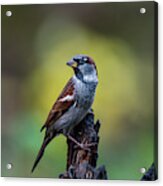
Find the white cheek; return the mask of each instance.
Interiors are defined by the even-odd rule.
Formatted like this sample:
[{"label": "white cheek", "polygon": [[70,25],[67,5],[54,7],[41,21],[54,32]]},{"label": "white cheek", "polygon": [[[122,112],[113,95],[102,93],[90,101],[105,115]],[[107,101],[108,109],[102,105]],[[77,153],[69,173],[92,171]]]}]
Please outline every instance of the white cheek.
[{"label": "white cheek", "polygon": [[98,83],[98,79],[96,73],[97,72],[94,72],[90,74],[84,76],[83,78],[85,82],[93,82]]}]

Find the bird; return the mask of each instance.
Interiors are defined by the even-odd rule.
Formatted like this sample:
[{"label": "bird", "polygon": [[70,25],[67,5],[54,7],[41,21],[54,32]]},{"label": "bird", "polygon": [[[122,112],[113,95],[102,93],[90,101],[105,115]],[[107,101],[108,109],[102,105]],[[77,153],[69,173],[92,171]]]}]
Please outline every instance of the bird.
[{"label": "bird", "polygon": [[85,148],[84,144],[80,143],[75,139],[71,135],[72,129],[82,121],[88,112],[90,112],[92,104],[93,104],[97,86],[98,84],[98,74],[97,70],[96,65],[93,59],[87,55],[80,54],[75,56],[69,61],[65,63],[73,69],[74,74],[69,80],[61,93],[52,107],[45,122],[40,131],[42,132],[46,128],[45,134],[42,145],[34,162],[31,172],[33,172],[41,159],[44,153],[45,149],[52,139],[61,134],[62,134],[69,139],[75,143],[81,148]]}]

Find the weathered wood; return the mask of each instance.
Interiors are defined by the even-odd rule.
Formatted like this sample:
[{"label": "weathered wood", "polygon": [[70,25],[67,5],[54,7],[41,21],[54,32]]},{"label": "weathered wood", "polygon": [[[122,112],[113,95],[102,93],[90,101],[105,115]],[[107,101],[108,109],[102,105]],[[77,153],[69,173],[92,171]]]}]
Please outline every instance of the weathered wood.
[{"label": "weathered wood", "polygon": [[156,167],[155,167],[154,163],[153,163],[146,173],[145,173],[141,179],[141,181],[153,181],[158,179]]},{"label": "weathered wood", "polygon": [[67,157],[67,171],[59,176],[59,178],[76,179],[107,179],[107,174],[106,170],[104,166],[100,166],[99,168],[96,168],[98,157],[98,153],[99,137],[98,135],[100,127],[100,123],[98,120],[95,124],[94,121],[94,116],[93,111],[89,113],[88,113],[84,119],[82,120],[78,126],[73,129],[71,136],[74,138],[79,142],[83,144],[89,144],[96,143],[96,145],[90,146],[89,149],[90,150],[82,149],[79,147],[73,142],[71,140],[67,139],[68,148]]}]

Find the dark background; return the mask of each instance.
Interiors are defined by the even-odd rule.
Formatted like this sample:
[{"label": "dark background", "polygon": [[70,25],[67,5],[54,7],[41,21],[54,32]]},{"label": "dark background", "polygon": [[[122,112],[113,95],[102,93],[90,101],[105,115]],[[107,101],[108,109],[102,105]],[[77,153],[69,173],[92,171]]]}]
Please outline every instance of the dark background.
[{"label": "dark background", "polygon": [[[43,5],[22,5],[2,6],[2,176],[35,177],[56,177],[65,170],[66,164],[66,154],[67,150],[65,138],[61,136],[57,138],[49,145],[43,158],[35,172],[30,174],[31,168],[42,141],[44,134],[40,134],[39,130],[43,124],[52,105],[68,79],[74,73],[64,64],[76,54],[86,54],[92,57],[95,61],[98,69],[99,77],[99,83],[93,107],[95,112],[96,118],[100,120],[102,124],[100,132],[99,163],[105,165],[109,175],[109,179],[140,179],[142,175],[138,170],[142,167],[148,168],[155,159],[154,152],[154,45],[154,28],[155,24],[154,15],[154,2],[137,2],[133,3],[113,3],[69,4]],[[6,163],[13,163],[13,170],[6,170]],[[5,14],[7,10],[12,11],[12,16],[8,18]],[[146,8],[146,14],[140,14],[140,8]]]}]

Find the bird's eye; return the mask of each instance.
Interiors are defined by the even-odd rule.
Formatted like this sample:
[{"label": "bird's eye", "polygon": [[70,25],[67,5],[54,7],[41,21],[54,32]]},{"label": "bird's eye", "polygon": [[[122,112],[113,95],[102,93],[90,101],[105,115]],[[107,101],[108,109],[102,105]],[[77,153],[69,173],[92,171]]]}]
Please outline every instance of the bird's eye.
[{"label": "bird's eye", "polygon": [[85,62],[89,61],[88,60],[88,58],[84,57],[83,60]]}]

